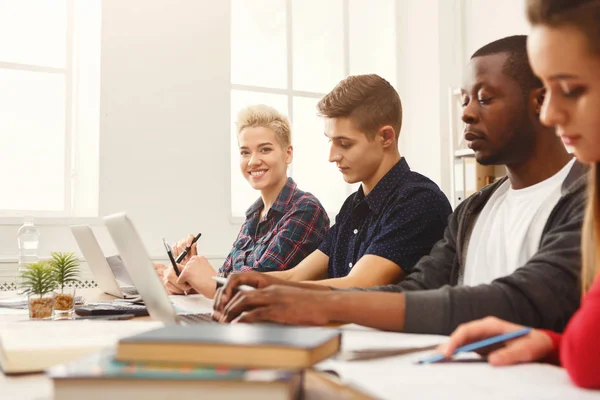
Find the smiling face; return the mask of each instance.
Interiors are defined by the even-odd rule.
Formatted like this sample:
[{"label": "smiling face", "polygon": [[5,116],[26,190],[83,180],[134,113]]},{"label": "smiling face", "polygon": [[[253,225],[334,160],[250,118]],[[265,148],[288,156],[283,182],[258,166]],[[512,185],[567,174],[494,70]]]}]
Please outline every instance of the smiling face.
[{"label": "smiling face", "polygon": [[464,82],[461,90],[463,113],[462,119],[466,123],[465,132],[465,138],[469,147],[475,152],[476,160],[482,165],[492,165],[509,164],[524,162],[530,155],[535,143],[535,130],[534,121],[536,117],[535,110],[529,96],[525,94],[516,80],[508,76],[503,70],[508,57],[508,52],[475,57],[469,62],[466,70]]},{"label": "smiling face", "polygon": [[240,169],[243,175],[254,189],[262,191],[279,187],[287,178],[287,166],[292,160],[292,156],[293,150],[291,145],[284,149],[278,141],[275,132],[269,128],[263,127],[247,127],[242,129],[238,136],[238,142],[240,154]]},{"label": "smiling face", "polygon": [[347,118],[325,118],[325,134],[331,142],[330,149],[329,161],[336,164],[344,179],[347,183],[368,182],[377,172],[382,162],[384,155],[384,146],[381,145],[380,134],[377,135],[370,141],[365,134],[357,129],[351,119]]},{"label": "smiling face", "polygon": [[541,114],[541,123],[556,127],[556,131],[566,145],[574,150],[576,156],[581,162],[592,163],[600,161],[600,55],[593,52],[589,47],[585,37],[579,30],[568,26],[554,28],[540,25],[533,28],[528,43],[528,52],[534,72],[542,79],[547,90]]}]

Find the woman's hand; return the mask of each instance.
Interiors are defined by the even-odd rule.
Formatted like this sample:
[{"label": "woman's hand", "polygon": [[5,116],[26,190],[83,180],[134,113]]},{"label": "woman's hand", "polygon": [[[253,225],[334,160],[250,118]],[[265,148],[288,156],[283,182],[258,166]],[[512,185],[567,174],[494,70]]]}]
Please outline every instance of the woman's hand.
[{"label": "woman's hand", "polygon": [[190,250],[181,262],[181,263],[185,265],[191,260],[191,258],[198,255],[197,250],[197,243],[191,244],[195,237],[191,233],[188,237],[181,240],[176,243],[172,246],[172,252],[175,259],[184,251],[186,247],[191,246]]},{"label": "woman's hand", "polygon": [[[491,351],[488,355],[488,362],[493,365],[497,366],[514,364],[535,361],[543,358],[551,354],[553,347],[551,338],[546,334],[538,330],[532,330],[529,334],[506,342],[502,348]],[[470,343],[497,335],[512,332],[525,327],[518,325],[493,317],[487,317],[483,319],[474,321],[460,325],[452,334],[448,342],[439,346],[438,351],[444,354],[446,358],[450,358],[455,350],[459,347]]]},{"label": "woman's hand", "polygon": [[180,268],[181,273],[180,274],[176,281],[176,286],[182,288],[192,288],[197,292],[209,298],[214,296],[216,289],[216,282],[211,277],[218,275],[205,257],[199,256],[193,256],[185,266]]}]

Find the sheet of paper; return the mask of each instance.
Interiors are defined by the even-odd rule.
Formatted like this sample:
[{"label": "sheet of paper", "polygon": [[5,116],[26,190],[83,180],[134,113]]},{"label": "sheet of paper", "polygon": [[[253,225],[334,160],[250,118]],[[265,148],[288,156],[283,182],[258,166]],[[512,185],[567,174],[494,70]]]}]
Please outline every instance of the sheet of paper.
[{"label": "sheet of paper", "polygon": [[180,314],[201,313],[211,313],[213,309],[213,300],[205,297],[202,295],[195,294],[197,295],[189,295],[185,296],[179,295],[175,295],[169,296],[172,303],[175,307],[176,311]]},{"label": "sheet of paper", "polygon": [[27,307],[27,297],[25,296],[12,296],[10,297],[4,297],[0,298],[0,307],[13,308],[18,308]]},{"label": "sheet of paper", "polygon": [[342,350],[348,350],[388,348],[422,347],[442,343],[447,340],[447,336],[435,335],[422,335],[391,332],[382,331],[353,324],[348,324],[341,327],[343,335],[342,340]]},{"label": "sheet of paper", "polygon": [[[462,400],[479,399],[493,400],[508,399],[600,399],[600,393],[578,389],[570,381],[566,372],[561,368],[546,364],[526,364],[509,367],[492,367],[475,354],[469,352],[455,362],[421,365],[415,363],[434,351],[427,351],[365,361],[347,361],[335,359],[327,360],[317,365],[318,369],[335,371],[343,381],[381,399],[408,399],[417,398],[421,400],[431,399],[458,398]],[[342,350],[365,348],[383,348],[421,346],[445,342],[445,336],[404,334],[376,331],[354,326],[343,326]]]}]

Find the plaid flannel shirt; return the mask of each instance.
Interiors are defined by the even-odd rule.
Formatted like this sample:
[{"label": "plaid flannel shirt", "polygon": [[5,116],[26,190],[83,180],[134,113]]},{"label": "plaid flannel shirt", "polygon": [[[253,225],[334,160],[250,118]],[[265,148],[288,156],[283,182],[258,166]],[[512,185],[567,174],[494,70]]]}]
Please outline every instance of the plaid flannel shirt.
[{"label": "plaid flannel shirt", "polygon": [[260,220],[260,213],[264,207],[262,199],[258,199],[246,212],[246,218],[230,253],[219,271],[219,275],[226,276],[233,272],[243,272],[253,270],[261,272],[284,270],[292,268],[318,247],[330,225],[328,217],[323,207],[314,195],[299,190],[293,179],[289,178],[287,182],[266,214]]}]

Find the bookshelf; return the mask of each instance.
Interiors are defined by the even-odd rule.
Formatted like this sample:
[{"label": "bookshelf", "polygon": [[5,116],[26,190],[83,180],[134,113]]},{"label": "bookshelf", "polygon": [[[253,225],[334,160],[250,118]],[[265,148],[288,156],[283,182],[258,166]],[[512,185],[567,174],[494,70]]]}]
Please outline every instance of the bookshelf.
[{"label": "bookshelf", "polygon": [[481,165],[476,162],[474,152],[468,148],[466,141],[464,139],[464,129],[465,125],[462,119],[462,113],[461,94],[459,89],[449,88],[450,122],[449,132],[450,154],[451,196],[450,200],[453,208],[460,204],[463,200],[494,181],[506,174],[504,166],[485,166]]}]

